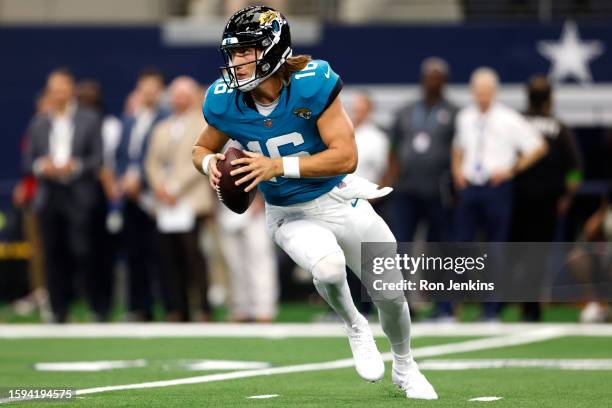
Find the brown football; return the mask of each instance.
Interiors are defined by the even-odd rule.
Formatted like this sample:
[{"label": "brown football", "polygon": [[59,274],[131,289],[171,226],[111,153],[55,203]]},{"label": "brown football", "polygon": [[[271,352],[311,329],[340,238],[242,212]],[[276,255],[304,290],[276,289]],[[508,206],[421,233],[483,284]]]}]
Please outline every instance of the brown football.
[{"label": "brown football", "polygon": [[234,212],[241,214],[247,210],[255,197],[257,189],[254,189],[247,193],[243,190],[250,184],[248,182],[238,186],[234,185],[236,181],[245,176],[245,172],[231,177],[230,172],[235,169],[244,166],[244,164],[232,166],[230,163],[234,160],[245,157],[247,157],[242,151],[231,146],[224,154],[226,159],[217,161],[217,169],[222,173],[217,191],[217,195],[224,205]]}]

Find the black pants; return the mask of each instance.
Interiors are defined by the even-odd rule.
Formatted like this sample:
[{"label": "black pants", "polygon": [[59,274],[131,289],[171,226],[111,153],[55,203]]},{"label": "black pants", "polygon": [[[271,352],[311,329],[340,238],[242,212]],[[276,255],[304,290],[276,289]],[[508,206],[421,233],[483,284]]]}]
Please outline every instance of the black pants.
[{"label": "black pants", "polygon": [[190,321],[190,300],[192,295],[198,299],[198,307],[205,315],[209,314],[211,309],[207,299],[208,283],[207,263],[199,246],[199,232],[203,219],[199,217],[192,231],[181,233],[160,233],[160,252],[162,259],[163,270],[162,275],[162,283],[166,290],[165,303],[166,312],[171,319],[181,321]]},{"label": "black pants", "polygon": [[154,294],[158,293],[153,287],[159,283],[159,238],[154,220],[143,210],[137,204],[126,200],[123,210],[123,244],[127,255],[128,275],[128,310],[136,320],[149,321],[153,319],[153,312]]},{"label": "black pants", "polygon": [[91,296],[89,301],[93,309],[96,321],[106,321],[110,316],[111,301],[112,295],[117,238],[112,236],[108,231],[106,227],[107,205],[106,198],[100,185],[98,189],[98,195],[96,204],[92,219],[92,230],[93,247],[95,251],[93,255],[95,272],[88,277],[91,281],[86,285],[96,288],[95,292],[90,295]]},{"label": "black pants", "polygon": [[414,238],[419,223],[423,221],[427,222],[427,241],[432,242],[441,242],[450,240],[452,227],[451,224],[451,211],[445,207],[440,196],[425,196],[413,193],[405,192],[397,192],[394,198],[393,231],[398,241],[403,242],[412,242]]},{"label": "black pants", "polygon": [[91,197],[91,202],[85,203],[75,197],[70,186],[57,185],[46,189],[47,196],[45,203],[37,212],[43,243],[47,283],[54,322],[66,322],[69,306],[75,297],[76,289],[83,285],[89,302],[94,312],[97,305],[92,303],[97,291],[93,254],[93,217],[95,200]]},{"label": "black pants", "polygon": [[[557,215],[557,203],[563,191],[546,191],[543,185],[542,191],[524,190],[517,190],[514,195],[511,233],[510,240],[514,242],[554,242],[558,220]],[[528,271],[532,268],[539,269],[539,273],[523,277],[523,279],[530,279],[530,285],[542,285],[543,272],[547,266],[545,262],[546,257],[539,253],[539,256],[520,258],[515,260],[519,268]],[[525,302],[521,304],[522,314],[522,319],[526,321],[539,321],[541,317],[541,310],[539,302]],[[536,259],[544,262],[539,265],[534,265],[528,259]],[[542,250],[538,246],[535,250]]]},{"label": "black pants", "polygon": [[[460,198],[455,215],[455,230],[456,240],[460,242],[471,242],[475,240],[479,227],[483,227],[486,233],[486,240],[492,242],[504,242],[508,240],[512,211],[512,183],[508,181],[496,186],[486,185],[482,186],[470,185],[459,193]],[[483,302],[483,316],[484,320],[496,319],[501,312],[502,304],[497,302]],[[489,263],[499,265],[491,269],[501,275],[501,268],[504,264],[500,253],[497,257],[490,256]]]},{"label": "black pants", "polygon": [[479,186],[471,185],[459,193],[460,198],[455,217],[455,230],[456,240],[462,242],[471,242],[476,238],[478,227],[484,227],[487,240],[493,242],[504,242],[508,240],[512,211],[512,182],[506,182],[496,186]]},{"label": "black pants", "polygon": [[[426,222],[427,226],[427,231],[426,242],[443,242],[451,240],[452,236],[452,210],[444,205],[441,195],[425,195],[408,192],[397,192],[394,198],[393,231],[398,242],[413,242],[420,222]],[[450,302],[435,302],[433,316],[435,318],[452,316],[454,312],[454,305]],[[413,313],[414,308],[410,307],[411,313]]]},{"label": "black pants", "polygon": [[514,194],[513,205],[511,236],[511,241],[518,242],[550,242],[554,240],[558,220],[557,215],[557,202],[562,194],[555,192],[541,194],[518,191]]}]

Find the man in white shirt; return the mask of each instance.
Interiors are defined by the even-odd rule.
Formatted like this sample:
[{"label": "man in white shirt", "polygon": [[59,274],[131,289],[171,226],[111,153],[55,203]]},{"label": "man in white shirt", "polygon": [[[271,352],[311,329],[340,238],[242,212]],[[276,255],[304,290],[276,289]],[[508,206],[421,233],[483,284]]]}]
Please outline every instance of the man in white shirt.
[{"label": "man in white shirt", "polygon": [[90,274],[95,273],[94,244],[92,227],[98,189],[97,175],[102,163],[102,141],[100,133],[100,119],[97,113],[76,104],[74,78],[70,72],[60,68],[49,75],[46,90],[52,108],[48,114],[37,115],[31,122],[27,132],[28,143],[24,153],[24,169],[27,174],[33,174],[39,183],[33,204],[40,223],[43,244],[47,282],[54,322],[63,322],[67,321],[70,302],[74,297],[73,290],[76,274],[85,282],[87,297],[97,319],[103,318],[106,311],[96,300],[96,289]]},{"label": "man in white shirt", "polygon": [[[478,68],[472,75],[470,84],[475,103],[462,109],[457,115],[452,157],[452,170],[454,182],[459,194],[459,203],[456,211],[455,226],[456,239],[464,243],[475,240],[478,225],[484,227],[487,240],[493,242],[503,242],[508,240],[512,205],[512,179],[540,159],[546,152],[546,145],[537,131],[519,113],[495,100],[498,83],[497,73],[489,68]],[[497,305],[490,303],[485,305],[484,319],[496,319],[499,309]]]},{"label": "man in white shirt", "polygon": [[453,143],[452,171],[455,184],[461,195],[457,216],[457,238],[461,241],[471,241],[475,238],[477,220],[482,217],[487,227],[488,239],[492,241],[506,241],[510,218],[511,200],[511,180],[519,173],[523,171],[539,160],[546,152],[546,147],[541,136],[519,113],[495,100],[498,83],[497,73],[489,68],[479,68],[472,74],[471,85],[475,103],[460,110],[456,120],[456,132]]}]

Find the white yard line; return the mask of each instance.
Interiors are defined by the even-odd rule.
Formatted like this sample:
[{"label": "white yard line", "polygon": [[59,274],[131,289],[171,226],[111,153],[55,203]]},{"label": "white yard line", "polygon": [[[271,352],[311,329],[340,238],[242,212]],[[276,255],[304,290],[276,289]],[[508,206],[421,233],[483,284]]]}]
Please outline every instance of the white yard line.
[{"label": "white yard line", "polygon": [[504,398],[503,397],[489,396],[485,397],[478,397],[469,399],[468,401],[487,402],[500,400]]},{"label": "white yard line", "polygon": [[[305,364],[234,372],[191,377],[178,379],[112,386],[100,387],[77,390],[75,394],[80,395],[131,389],[157,388],[180,385],[212,382],[261,376],[328,370],[353,367],[353,358],[325,362]],[[448,344],[417,348],[412,351],[416,358],[442,355],[460,352],[473,351],[531,343],[555,338],[565,335],[561,330],[541,329],[529,332],[496,338],[472,340]],[[391,353],[384,353],[383,358],[388,362],[392,358]]]},{"label": "white yard line", "polygon": [[[148,366],[149,362],[143,358],[138,360],[82,361],[56,362],[39,362],[34,364],[33,368],[38,371],[88,372],[113,370]],[[262,369],[270,367],[270,363],[266,362],[258,361],[218,360],[206,359],[200,360],[180,360],[164,364],[162,369],[180,369],[194,371],[233,370]]]},{"label": "white yard line", "polygon": [[[455,353],[468,352],[496,348],[527,344],[562,337],[566,335],[565,330],[554,328],[540,328],[520,333],[516,333],[511,335],[478,339],[454,343],[450,343],[444,344],[417,348],[413,350],[414,357],[419,358],[429,357]],[[392,353],[383,353],[383,358],[389,362],[392,358]]]},{"label": "white yard line", "polygon": [[[76,395],[83,395],[124,390],[135,389],[160,388],[180,385],[195,384],[229,380],[262,376],[305,372],[318,371],[346,368],[353,366],[352,358],[324,362],[240,371],[159,381],[81,389],[76,391]],[[454,353],[480,350],[526,344],[557,338],[566,335],[566,330],[555,328],[540,328],[532,330],[505,336],[465,341],[447,344],[417,348],[413,350],[414,356],[418,358],[444,355]],[[391,353],[384,353],[383,358],[387,361],[392,359]],[[10,400],[0,400],[0,403],[15,402]]]},{"label": "white yard line", "polygon": [[[340,323],[303,323],[299,324],[287,323],[255,324],[205,323],[112,323],[108,324],[67,324],[63,325],[43,324],[0,324],[0,339],[51,338],[153,338],[176,337],[219,337],[264,338],[321,337],[345,337],[345,333]],[[440,337],[509,335],[543,328],[548,329],[563,330],[566,335],[579,336],[612,336],[612,324],[583,324],[561,323],[553,324],[521,323],[416,323],[412,327],[412,337]],[[379,324],[371,324],[375,336],[385,336]]]},{"label": "white yard line", "polygon": [[456,360],[427,360],[419,362],[419,367],[424,370],[441,370],[443,371],[456,370],[489,369],[506,368],[539,368],[550,369],[573,370],[612,370],[612,359],[458,359]]},{"label": "white yard line", "polygon": [[82,361],[60,362],[43,362],[35,363],[33,368],[38,371],[56,371],[79,372],[93,372],[128,368],[141,367],[145,367],[147,364],[146,360],[142,359],[136,360],[124,360],[102,361]]},{"label": "white yard line", "polygon": [[[49,338],[142,338],[197,337],[280,338],[305,337],[345,337],[340,324],[334,323],[308,324],[228,324],[221,323],[205,324],[177,324],[159,323],[153,324],[118,323],[114,324],[24,325],[0,325],[0,339]],[[567,336],[612,336],[612,325],[556,324],[535,324],[447,323],[443,324],[425,323],[417,323],[412,326],[412,337],[498,336],[474,340],[418,348],[413,350],[414,356],[420,358],[525,344]],[[220,381],[260,376],[347,368],[353,366],[353,359],[342,359],[333,361],[280,367],[256,369],[160,381],[83,389],[76,391],[77,395],[82,395],[131,389],[155,388]],[[375,336],[383,336],[380,325],[372,325]],[[384,353],[383,358],[387,361],[392,359],[391,353]],[[17,401],[0,399],[0,404]]]},{"label": "white yard line", "polygon": [[277,394],[268,394],[264,395],[258,395],[246,397],[248,399],[265,399],[277,397],[280,396]]}]

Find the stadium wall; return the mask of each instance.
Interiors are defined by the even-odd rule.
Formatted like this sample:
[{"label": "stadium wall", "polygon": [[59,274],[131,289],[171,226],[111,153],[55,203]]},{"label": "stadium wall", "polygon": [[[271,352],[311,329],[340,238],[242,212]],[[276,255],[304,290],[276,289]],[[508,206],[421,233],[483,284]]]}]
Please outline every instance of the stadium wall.
[{"label": "stadium wall", "polygon": [[[8,26],[0,27],[0,110],[2,114],[0,125],[4,148],[0,150],[0,180],[13,180],[19,176],[19,142],[33,109],[33,98],[43,88],[46,73],[59,66],[69,66],[79,78],[95,78],[102,82],[108,112],[121,113],[124,98],[133,87],[136,75],[144,66],[158,66],[170,78],[181,74],[191,75],[203,83],[209,83],[216,78],[221,60],[216,44],[220,32],[214,23],[200,23],[200,31],[186,28],[175,22],[162,26],[88,26]],[[533,73],[548,73],[553,65],[537,50],[541,41],[560,42],[565,27],[561,24],[492,25],[362,26],[320,26],[315,24],[297,24],[296,53],[309,53],[317,58],[330,60],[334,69],[343,77],[347,88],[366,86],[385,104],[379,116],[384,125],[389,118],[388,112],[416,95],[421,60],[435,54],[446,59],[451,67],[451,96],[455,95],[458,103],[466,101],[468,76],[477,66],[488,65],[498,70],[503,83],[512,85],[505,89],[502,98],[520,107],[521,84]],[[609,125],[612,121],[612,25],[578,24],[580,44],[597,44],[601,52],[586,63],[593,81],[568,81],[572,84],[559,89],[564,114],[573,124],[588,127]]]}]

